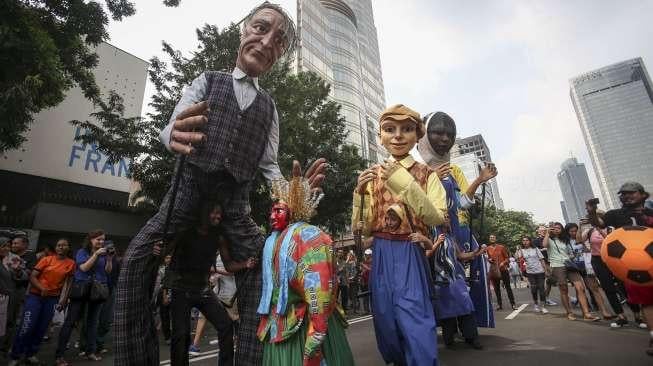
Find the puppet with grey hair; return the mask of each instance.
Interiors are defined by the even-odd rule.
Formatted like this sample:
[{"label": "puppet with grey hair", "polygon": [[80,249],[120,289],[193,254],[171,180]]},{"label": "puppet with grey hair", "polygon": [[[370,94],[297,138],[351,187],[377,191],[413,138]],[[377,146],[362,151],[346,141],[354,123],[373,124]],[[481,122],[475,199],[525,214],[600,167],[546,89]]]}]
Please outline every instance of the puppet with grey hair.
[{"label": "puppet with grey hair", "polygon": [[[243,20],[240,43],[235,67],[231,73],[207,71],[198,76],[184,92],[171,117],[168,126],[160,132],[160,140],[170,151],[180,154],[175,183],[164,198],[158,212],[153,216],[133,239],[126,252],[116,292],[115,335],[116,365],[159,365],[158,339],[150,303],[152,280],[147,269],[155,244],[197,224],[200,202],[209,199],[217,201],[223,208],[222,232],[230,245],[230,253],[233,261],[243,261],[259,255],[265,240],[250,214],[249,196],[257,170],[270,182],[282,178],[277,160],[279,137],[279,121],[275,103],[269,94],[259,86],[258,77],[268,71],[285,54],[291,53],[295,44],[295,27],[292,20],[280,6],[266,2],[253,9]],[[256,335],[258,320],[256,312],[261,289],[260,266],[253,269],[236,273],[240,319],[235,364],[240,365],[261,365],[262,346]],[[312,188],[318,188],[323,180],[326,166],[324,159],[318,159],[305,174]],[[185,295],[172,290],[171,297]]]}]

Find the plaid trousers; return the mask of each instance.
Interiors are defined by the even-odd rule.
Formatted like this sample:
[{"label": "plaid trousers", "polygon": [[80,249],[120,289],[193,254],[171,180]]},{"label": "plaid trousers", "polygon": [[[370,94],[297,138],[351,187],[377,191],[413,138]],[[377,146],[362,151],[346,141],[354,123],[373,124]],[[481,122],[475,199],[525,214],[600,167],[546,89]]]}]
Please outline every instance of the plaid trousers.
[{"label": "plaid trousers", "polygon": [[[163,238],[164,225],[172,191],[172,187],[166,195],[158,211],[132,240],[125,254],[116,290],[114,328],[114,344],[115,352],[114,365],[155,366],[159,365],[158,337],[154,323],[151,293],[156,274],[151,272],[152,251],[155,242]],[[198,222],[199,208],[203,200],[215,196],[215,192],[219,192],[218,200],[223,207],[223,219],[221,228],[230,245],[232,257],[236,260],[243,260],[250,256],[258,256],[265,240],[259,228],[250,216],[249,197],[250,184],[236,184],[234,179],[227,172],[207,173],[192,165],[186,164],[183,168],[182,174],[168,230],[168,236],[190,227]],[[260,268],[248,274],[236,273],[238,286],[242,286],[238,300],[241,317],[236,357],[236,365],[261,365],[262,353],[262,346],[256,337],[256,329],[258,325],[258,317],[256,313],[261,286]]]}]

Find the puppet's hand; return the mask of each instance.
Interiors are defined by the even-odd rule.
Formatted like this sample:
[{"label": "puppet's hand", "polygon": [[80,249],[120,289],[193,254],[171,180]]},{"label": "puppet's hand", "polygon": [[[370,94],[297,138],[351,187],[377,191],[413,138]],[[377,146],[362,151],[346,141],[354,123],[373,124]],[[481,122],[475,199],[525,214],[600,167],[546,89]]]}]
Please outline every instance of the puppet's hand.
[{"label": "puppet's hand", "polygon": [[194,146],[197,146],[205,140],[205,134],[197,131],[202,129],[208,122],[208,113],[210,112],[208,102],[204,101],[199,103],[194,104],[187,108],[177,115],[173,125],[170,137],[170,147],[172,151],[187,155],[192,153],[195,149]]},{"label": "puppet's hand", "polygon": [[[304,175],[304,178],[308,180],[311,190],[316,191],[320,191],[322,190],[321,186],[325,178],[325,171],[327,166],[327,162],[325,158],[320,158],[313,162],[307,171]],[[293,161],[292,177],[301,177],[301,167],[298,161]]]}]

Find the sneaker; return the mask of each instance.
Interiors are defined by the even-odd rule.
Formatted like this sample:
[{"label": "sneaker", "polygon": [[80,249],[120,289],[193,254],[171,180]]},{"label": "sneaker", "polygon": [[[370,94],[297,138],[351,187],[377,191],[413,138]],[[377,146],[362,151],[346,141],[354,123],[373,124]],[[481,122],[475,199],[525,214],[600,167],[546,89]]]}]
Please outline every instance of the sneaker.
[{"label": "sneaker", "polygon": [[547,314],[550,312],[544,307],[542,307],[541,310],[542,314]]},{"label": "sneaker", "polygon": [[165,339],[165,343],[166,345],[170,345],[171,344],[171,340],[169,339]]},{"label": "sneaker", "polygon": [[97,353],[104,354],[109,352],[109,350],[107,348],[103,347],[99,350],[99,352]]},{"label": "sneaker", "polygon": [[89,353],[87,356],[87,359],[93,361],[101,361],[102,359],[101,357],[93,353]]},{"label": "sneaker", "polygon": [[198,356],[200,353],[200,349],[194,345],[192,345],[189,347],[189,351],[188,351],[190,356]]},{"label": "sneaker", "polygon": [[558,304],[552,300],[548,299],[545,302],[547,306],[555,306]]},{"label": "sneaker", "polygon": [[84,351],[82,351],[78,353],[79,358],[80,357],[84,357],[86,356],[86,352]]},{"label": "sneaker", "polygon": [[27,365],[39,365],[41,364],[39,359],[34,355],[25,359],[25,361]]},{"label": "sneaker", "polygon": [[536,312],[540,312],[541,310],[539,306],[540,305],[534,304],[534,311]]},{"label": "sneaker", "polygon": [[611,323],[610,326],[612,328],[621,328],[628,325],[628,321],[627,319],[619,318],[616,321]]},{"label": "sneaker", "polygon": [[648,327],[646,323],[640,318],[636,318],[638,319],[635,319],[635,323],[639,328],[643,329],[647,329]]},{"label": "sneaker", "polygon": [[7,365],[10,366],[18,366],[20,364],[20,360],[15,360],[11,359]]}]

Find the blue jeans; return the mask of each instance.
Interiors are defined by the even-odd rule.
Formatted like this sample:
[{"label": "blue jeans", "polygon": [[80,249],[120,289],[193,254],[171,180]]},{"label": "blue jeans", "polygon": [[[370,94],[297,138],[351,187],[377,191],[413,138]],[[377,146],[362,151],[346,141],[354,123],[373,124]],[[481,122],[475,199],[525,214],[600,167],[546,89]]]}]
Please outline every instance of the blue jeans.
[{"label": "blue jeans", "polygon": [[58,344],[56,352],[56,358],[63,357],[68,342],[71,336],[73,327],[80,317],[85,304],[87,308],[86,317],[86,346],[85,350],[87,354],[92,354],[96,352],[96,346],[97,330],[100,312],[103,302],[93,302],[86,300],[71,300],[70,304],[69,304],[65,320],[59,335]]},{"label": "blue jeans", "polygon": [[22,356],[30,357],[38,353],[38,348],[45,334],[52,319],[57,301],[59,296],[54,296],[44,297],[30,293],[26,296],[23,311],[21,324],[15,337],[11,353],[11,359],[18,359]]}]

